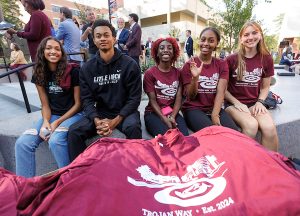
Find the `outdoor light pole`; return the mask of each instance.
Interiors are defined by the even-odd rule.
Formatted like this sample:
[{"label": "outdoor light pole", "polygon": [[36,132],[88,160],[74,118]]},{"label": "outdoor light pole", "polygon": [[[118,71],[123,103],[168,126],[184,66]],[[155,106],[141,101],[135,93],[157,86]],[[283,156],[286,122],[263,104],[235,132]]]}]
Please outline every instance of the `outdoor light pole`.
[{"label": "outdoor light pole", "polygon": [[109,21],[111,24],[111,9],[110,0],[108,0],[108,5],[109,17]]}]

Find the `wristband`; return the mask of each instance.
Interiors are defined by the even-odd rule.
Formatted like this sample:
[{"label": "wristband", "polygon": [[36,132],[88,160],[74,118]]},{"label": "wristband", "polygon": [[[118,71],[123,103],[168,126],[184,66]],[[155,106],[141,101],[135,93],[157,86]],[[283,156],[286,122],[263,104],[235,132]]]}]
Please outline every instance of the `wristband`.
[{"label": "wristband", "polygon": [[265,101],[262,99],[259,99],[256,101],[262,104],[265,105]]}]

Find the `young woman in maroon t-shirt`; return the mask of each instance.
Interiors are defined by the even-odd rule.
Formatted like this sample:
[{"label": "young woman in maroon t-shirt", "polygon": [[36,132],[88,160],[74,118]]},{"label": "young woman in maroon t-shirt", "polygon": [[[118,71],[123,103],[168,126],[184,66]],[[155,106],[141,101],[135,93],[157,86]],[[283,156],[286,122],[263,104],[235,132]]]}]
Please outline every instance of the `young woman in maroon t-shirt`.
[{"label": "young woman in maroon t-shirt", "polygon": [[149,99],[149,103],[146,107],[144,116],[146,129],[153,137],[159,134],[163,134],[169,129],[177,127],[184,135],[188,135],[188,130],[182,116],[178,113],[181,107],[182,95],[182,89],[180,79],[180,73],[177,68],[172,66],[176,61],[179,56],[179,48],[175,38],[166,38],[164,39],[160,38],[153,43],[151,50],[151,54],[157,65],[152,67],[145,72],[143,85],[145,93],[147,93]]},{"label": "young woman in maroon t-shirt", "polygon": [[237,53],[230,56],[227,59],[230,75],[228,87],[225,96],[226,101],[228,102],[226,110],[241,128],[243,133],[253,138],[256,136],[258,129],[260,129],[262,135],[261,140],[262,145],[271,150],[278,151],[278,139],[275,125],[270,114],[264,105],[264,101],[267,96],[269,91],[271,78],[274,74],[274,68],[272,58],[268,51],[264,42],[263,33],[261,27],[255,22],[246,22],[239,33],[239,48]]},{"label": "young woman in maroon t-shirt", "polygon": [[226,112],[222,109],[222,105],[227,84],[228,76],[228,67],[225,61],[213,57],[212,54],[220,41],[220,34],[218,30],[212,27],[206,27],[200,34],[200,55],[196,57],[192,57],[190,61],[185,64],[181,73],[184,87],[187,98],[182,108],[185,120],[189,128],[196,131],[212,125],[220,125],[237,130],[237,127],[234,122]]}]

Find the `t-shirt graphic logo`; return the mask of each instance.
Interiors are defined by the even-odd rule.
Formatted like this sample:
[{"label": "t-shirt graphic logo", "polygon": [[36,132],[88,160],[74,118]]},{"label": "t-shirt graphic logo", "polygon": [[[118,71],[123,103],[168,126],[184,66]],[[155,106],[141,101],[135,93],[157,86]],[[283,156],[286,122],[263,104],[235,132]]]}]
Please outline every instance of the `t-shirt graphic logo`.
[{"label": "t-shirt graphic logo", "polygon": [[214,73],[211,77],[203,76],[199,76],[199,78],[200,86],[205,89],[215,89],[217,85],[219,77],[219,74],[218,73]]},{"label": "t-shirt graphic logo", "polygon": [[[157,174],[157,175],[152,172],[150,167],[143,165],[137,168],[137,170],[140,174],[142,181],[136,180],[128,176],[127,179],[129,183],[135,186],[157,189],[161,189],[154,194],[154,199],[163,204],[172,204],[184,207],[197,206],[210,202],[222,194],[226,186],[226,180],[223,176],[227,169],[220,171],[225,162],[218,163],[215,155],[201,157],[191,165],[187,167],[186,172],[183,176],[165,176]],[[217,173],[220,173],[217,177]]]},{"label": "t-shirt graphic logo", "polygon": [[156,90],[157,89],[161,89],[161,93],[168,96],[174,97],[176,94],[178,88],[179,82],[177,81],[175,81],[170,85],[165,84],[158,80],[155,85]]},{"label": "t-shirt graphic logo", "polygon": [[[241,81],[243,82],[250,83],[256,83],[261,79],[262,73],[262,68],[256,68],[251,72],[245,71],[243,77]],[[237,69],[234,74],[233,72],[233,77],[237,77]]]},{"label": "t-shirt graphic logo", "polygon": [[63,90],[60,86],[56,85],[56,82],[49,82],[49,91],[48,89],[50,95],[51,94],[55,94],[62,93],[63,91]]}]

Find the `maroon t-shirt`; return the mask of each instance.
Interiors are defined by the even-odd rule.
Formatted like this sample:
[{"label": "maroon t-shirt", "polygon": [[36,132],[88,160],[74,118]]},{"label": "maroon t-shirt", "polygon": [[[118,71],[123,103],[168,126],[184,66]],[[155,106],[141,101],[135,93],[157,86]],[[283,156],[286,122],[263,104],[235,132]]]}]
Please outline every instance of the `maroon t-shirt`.
[{"label": "maroon t-shirt", "polygon": [[32,61],[35,61],[37,50],[38,47],[41,41],[46,37],[51,35],[51,24],[49,18],[41,11],[37,10],[32,13],[29,22],[25,25],[24,32],[17,32],[18,37],[21,37],[27,39],[28,46],[30,53]]},{"label": "maroon t-shirt", "polygon": [[[183,111],[188,110],[199,109],[203,111],[209,111],[213,109],[214,102],[217,90],[217,87],[219,79],[224,79],[228,80],[229,73],[228,71],[228,67],[225,61],[216,58],[212,58],[211,64],[207,65],[208,64],[204,65],[198,81],[198,92],[196,97],[194,100],[190,100],[187,96],[187,100],[184,103],[182,109]],[[190,70],[190,64],[188,61],[184,66],[181,72],[181,76],[184,87],[191,82],[192,76]],[[197,67],[201,66],[201,61],[198,57],[194,57]]]},{"label": "maroon t-shirt", "polygon": [[[160,108],[163,108],[169,106],[173,107],[173,106],[175,102],[176,94],[180,84],[180,74],[179,70],[174,67],[173,66],[169,72],[162,72],[155,66],[153,66],[145,72],[143,84],[143,86],[145,93],[147,93],[154,92],[156,96],[156,100]],[[151,102],[149,102],[145,109],[146,112],[152,112],[154,111],[150,103]]]},{"label": "maroon t-shirt", "polygon": [[[300,197],[300,172],[288,166],[284,157],[277,153],[268,151],[254,140],[238,132],[228,128],[217,126],[212,126],[199,131],[191,136],[184,137],[177,129],[170,130],[154,139],[150,140],[132,140],[107,138],[99,139],[74,160],[71,164],[46,177],[38,177],[25,179],[27,184],[20,182],[14,190],[5,189],[6,184],[0,184],[0,198],[1,203],[0,209],[12,200],[4,198],[14,195],[18,198],[17,210],[20,215],[94,215],[116,216],[141,215],[147,216],[184,215],[188,216],[209,215],[219,216],[230,215],[300,215],[299,201]],[[11,210],[6,208],[1,215],[6,215]]]},{"label": "maroon t-shirt", "polygon": [[237,54],[233,54],[226,58],[228,64],[230,76],[229,75],[228,91],[238,100],[242,103],[247,104],[252,104],[256,102],[259,96],[262,78],[270,77],[274,75],[274,66],[272,56],[268,55],[263,56],[259,54],[256,55],[252,58],[245,58],[246,67],[246,71],[241,81],[237,81],[237,76],[238,58]]}]

